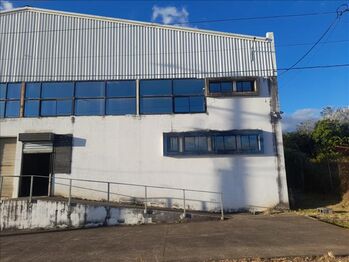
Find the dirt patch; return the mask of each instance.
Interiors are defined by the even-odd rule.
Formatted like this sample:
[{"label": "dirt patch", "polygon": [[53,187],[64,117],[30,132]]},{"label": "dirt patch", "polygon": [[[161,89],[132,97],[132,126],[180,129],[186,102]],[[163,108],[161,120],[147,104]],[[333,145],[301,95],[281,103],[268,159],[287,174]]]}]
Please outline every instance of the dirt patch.
[{"label": "dirt patch", "polygon": [[341,257],[336,257],[332,252],[328,252],[328,253],[322,256],[315,256],[295,257],[291,257],[271,258],[247,258],[235,259],[217,260],[213,260],[209,262],[304,262],[302,261],[311,262],[349,262],[349,256]]}]

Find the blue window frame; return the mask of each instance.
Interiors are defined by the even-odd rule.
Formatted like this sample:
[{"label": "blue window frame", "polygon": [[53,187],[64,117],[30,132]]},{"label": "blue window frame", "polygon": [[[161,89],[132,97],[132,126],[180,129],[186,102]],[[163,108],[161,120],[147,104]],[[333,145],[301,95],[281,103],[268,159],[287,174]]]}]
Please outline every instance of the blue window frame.
[{"label": "blue window frame", "polygon": [[46,82],[42,83],[41,92],[41,107],[40,116],[67,116],[72,115],[73,111],[74,82]]},{"label": "blue window frame", "polygon": [[67,116],[71,115],[72,109],[72,100],[43,100],[41,104],[41,116]]},{"label": "blue window frame", "polygon": [[233,91],[233,82],[231,81],[220,81],[218,82],[210,82],[209,87],[209,92],[212,94],[231,94]]},{"label": "blue window frame", "polygon": [[12,118],[19,117],[20,111],[20,104],[21,92],[22,84],[20,83],[1,83],[0,86],[0,118]]},{"label": "blue window frame", "polygon": [[41,83],[26,83],[25,86],[25,97],[24,112],[24,116],[27,117],[36,117],[40,116],[40,108],[41,88]]},{"label": "blue window frame", "polygon": [[76,99],[75,102],[75,114],[78,116],[93,116],[104,115],[105,104],[104,99]]},{"label": "blue window frame", "polygon": [[158,114],[181,113],[200,113],[205,112],[206,108],[205,104],[204,87],[204,80],[200,79],[178,79],[174,80],[144,80],[140,81],[140,114]]},{"label": "blue window frame", "polygon": [[40,100],[26,100],[25,103],[25,107],[24,116],[27,117],[37,117],[39,116],[40,104]]},{"label": "blue window frame", "polygon": [[254,81],[238,81],[236,82],[237,92],[252,92],[256,91],[254,89]]},{"label": "blue window frame", "polygon": [[136,114],[136,81],[108,81],[106,88],[106,97],[107,95],[106,104],[106,115],[117,115]]},{"label": "blue window frame", "polygon": [[93,81],[91,82],[76,82],[76,84],[75,97],[80,98],[100,98],[105,97],[105,82],[101,81]]},{"label": "blue window frame", "polygon": [[230,130],[226,131],[199,131],[176,133],[163,133],[164,149],[164,155],[167,156],[196,155],[210,155],[233,154],[258,154],[263,153],[263,142],[262,131],[258,130]]}]

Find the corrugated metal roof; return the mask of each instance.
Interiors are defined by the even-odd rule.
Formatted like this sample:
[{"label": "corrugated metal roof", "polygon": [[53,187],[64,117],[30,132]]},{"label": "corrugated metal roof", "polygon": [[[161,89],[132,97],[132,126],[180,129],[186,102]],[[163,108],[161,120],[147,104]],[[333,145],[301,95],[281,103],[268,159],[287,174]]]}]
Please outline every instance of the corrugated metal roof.
[{"label": "corrugated metal roof", "polygon": [[47,10],[26,7],[0,13],[0,82],[25,81],[53,81],[76,80],[122,79],[185,78],[221,77],[230,76],[270,76],[275,74],[274,42],[270,33],[267,37],[255,37],[181,27],[169,26],[148,23]]}]

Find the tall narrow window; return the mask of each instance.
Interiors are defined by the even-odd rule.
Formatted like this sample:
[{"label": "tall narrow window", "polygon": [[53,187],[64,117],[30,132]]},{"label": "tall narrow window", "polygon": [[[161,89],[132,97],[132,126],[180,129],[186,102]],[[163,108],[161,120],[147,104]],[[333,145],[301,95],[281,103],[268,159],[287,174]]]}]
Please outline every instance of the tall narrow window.
[{"label": "tall narrow window", "polygon": [[25,99],[24,116],[27,117],[38,117],[40,112],[40,107],[41,87],[41,83],[26,83],[25,88]]},{"label": "tall narrow window", "polygon": [[[1,91],[0,112],[1,116],[3,116],[9,118],[15,117],[19,117],[20,111],[20,107],[21,87],[21,83],[8,83],[7,85],[2,83],[0,87]],[[5,99],[2,98],[5,97]]]}]

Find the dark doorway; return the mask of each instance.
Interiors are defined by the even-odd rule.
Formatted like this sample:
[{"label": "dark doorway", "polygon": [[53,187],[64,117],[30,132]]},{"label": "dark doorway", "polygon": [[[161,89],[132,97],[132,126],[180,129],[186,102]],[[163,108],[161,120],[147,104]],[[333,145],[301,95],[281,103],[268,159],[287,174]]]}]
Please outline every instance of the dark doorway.
[{"label": "dark doorway", "polygon": [[21,175],[22,175],[20,183],[20,192],[19,196],[24,197],[29,196],[30,192],[30,177],[26,177],[24,176],[32,175],[45,176],[43,177],[33,177],[33,185],[32,196],[47,196],[48,192],[48,187],[51,162],[51,153],[33,153],[31,154],[22,154],[22,170]]}]

